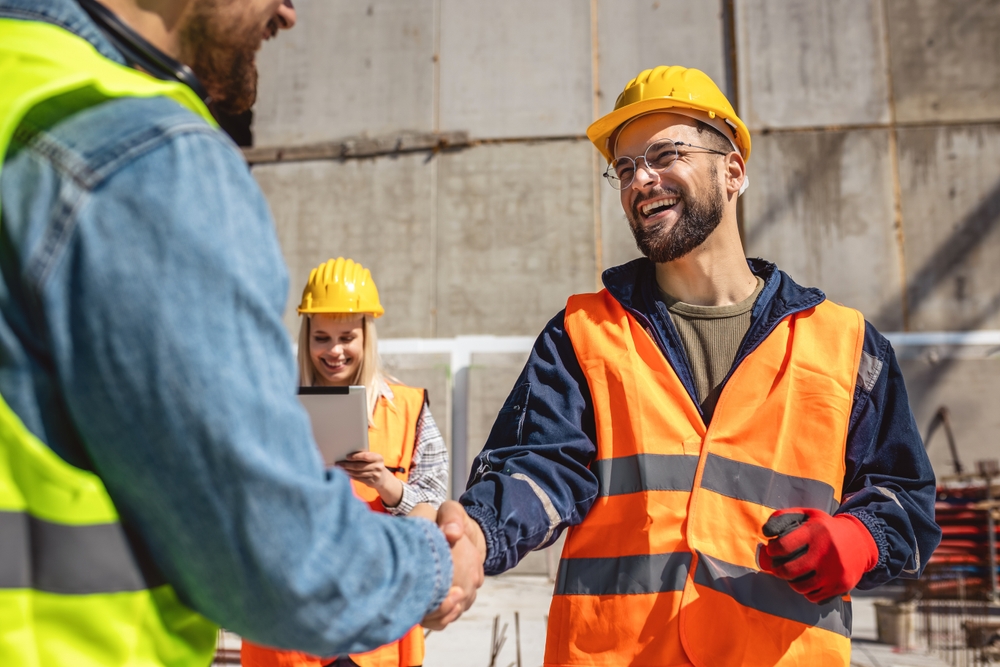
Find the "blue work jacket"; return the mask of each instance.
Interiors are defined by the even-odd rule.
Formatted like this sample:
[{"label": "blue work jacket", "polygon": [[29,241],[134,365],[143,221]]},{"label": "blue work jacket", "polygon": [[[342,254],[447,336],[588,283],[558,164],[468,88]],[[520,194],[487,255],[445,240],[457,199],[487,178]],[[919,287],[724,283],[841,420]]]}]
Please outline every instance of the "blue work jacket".
[{"label": "blue work jacket", "polygon": [[[236,145],[194,113],[167,98],[95,100],[85,94],[54,97],[32,110],[19,127],[0,176],[0,393],[28,428],[65,461],[100,475],[126,526],[185,602],[212,620],[262,644],[326,655],[363,652],[397,639],[442,601],[453,580],[449,545],[431,521],[376,514],[354,497],[348,477],[339,470],[326,474],[307,417],[297,398],[297,371],[290,340],[281,319],[289,292],[288,277],[268,206]],[[74,0],[0,0],[0,18],[51,22],[87,40],[107,59],[126,62]]]},{"label": "blue work jacket", "polygon": [[[593,401],[565,327],[563,310],[549,322],[536,341],[524,369],[500,411],[482,452],[475,459],[462,504],[483,529],[488,549],[486,571],[494,575],[515,566],[530,551],[551,545],[565,528],[582,522],[598,494],[598,479],[589,467],[597,453]],[[878,564],[862,578],[858,588],[872,588],[898,577],[917,577],[941,537],[934,519],[935,479],[910,408],[901,372],[889,341],[866,321],[863,349],[850,419],[842,503],[837,512],[850,512],[870,530],[879,551]],[[699,404],[686,352],[656,288],[654,264],[644,258],[604,271],[603,282],[610,294],[648,330],[695,403]],[[801,287],[771,263],[751,258],[749,267],[766,282],[751,312],[751,322],[727,378],[783,318],[815,306],[826,298],[819,289]]]}]

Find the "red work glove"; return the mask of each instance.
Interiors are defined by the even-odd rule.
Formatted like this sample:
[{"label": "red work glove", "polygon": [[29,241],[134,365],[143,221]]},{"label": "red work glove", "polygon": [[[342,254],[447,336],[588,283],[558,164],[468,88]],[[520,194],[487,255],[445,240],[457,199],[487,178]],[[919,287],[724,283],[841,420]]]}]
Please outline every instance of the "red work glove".
[{"label": "red work glove", "polygon": [[856,586],[863,575],[877,564],[879,555],[877,545],[867,528],[855,517],[849,514],[831,515],[819,510],[807,508],[796,508],[774,512],[762,528],[765,537],[771,538],[758,555],[761,570],[787,580],[792,588],[814,603],[824,603],[846,593]]}]

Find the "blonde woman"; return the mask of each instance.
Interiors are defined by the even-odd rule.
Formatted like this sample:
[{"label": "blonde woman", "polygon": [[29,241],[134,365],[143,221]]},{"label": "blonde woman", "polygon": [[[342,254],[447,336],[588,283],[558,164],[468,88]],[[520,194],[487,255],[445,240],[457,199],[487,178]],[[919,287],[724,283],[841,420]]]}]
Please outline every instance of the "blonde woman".
[{"label": "blonde woman", "polygon": [[[384,313],[370,271],[349,259],[340,258],[323,263],[311,272],[298,311],[302,316],[298,345],[300,383],[305,386],[366,386],[369,414],[369,451],[354,454],[338,466],[351,477],[354,492],[376,511],[405,516],[420,502],[437,508],[447,497],[448,459],[444,441],[428,408],[425,390],[406,386],[383,371],[378,354],[375,319]],[[417,667],[423,663],[424,646],[422,629],[418,625],[398,641],[368,653],[324,659],[305,654],[271,649],[244,641],[241,656],[243,667]]]}]

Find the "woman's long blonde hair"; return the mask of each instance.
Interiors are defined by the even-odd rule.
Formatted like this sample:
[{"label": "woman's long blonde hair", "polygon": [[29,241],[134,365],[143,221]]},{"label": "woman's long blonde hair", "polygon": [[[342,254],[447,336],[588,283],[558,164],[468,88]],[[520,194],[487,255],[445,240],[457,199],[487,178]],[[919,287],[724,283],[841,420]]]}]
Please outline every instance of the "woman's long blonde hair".
[{"label": "woman's long blonde hair", "polygon": [[[366,389],[369,421],[372,421],[375,407],[382,396],[387,395],[389,382],[399,384],[397,379],[385,371],[379,354],[376,329],[373,316],[364,313],[362,322],[363,344],[363,357],[358,365],[355,377],[350,380],[351,385],[363,385]],[[311,315],[305,313],[301,319],[298,341],[298,359],[300,386],[315,386],[317,379],[317,373],[310,354]],[[336,322],[344,322],[356,319],[358,315],[354,313],[324,313]]]}]

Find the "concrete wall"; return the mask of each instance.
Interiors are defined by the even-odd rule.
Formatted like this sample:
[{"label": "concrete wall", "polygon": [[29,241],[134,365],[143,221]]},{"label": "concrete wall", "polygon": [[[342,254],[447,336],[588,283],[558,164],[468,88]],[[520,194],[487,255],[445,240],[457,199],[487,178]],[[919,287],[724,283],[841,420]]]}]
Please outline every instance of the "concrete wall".
[{"label": "concrete wall", "polygon": [[[956,331],[1000,328],[1000,94],[994,82],[1000,80],[1000,3],[935,0],[835,0],[831,2],[738,0],[736,6],[740,111],[753,133],[752,185],[745,198],[743,219],[747,252],[774,260],[801,283],[818,285],[835,301],[859,308],[882,331]],[[1000,348],[899,350],[917,424],[923,433],[940,405],[951,408],[959,450],[968,469],[976,459],[1000,454],[1000,424],[995,407],[1000,390]],[[939,475],[953,471],[941,433],[931,443],[930,455]]]},{"label": "concrete wall", "polygon": [[[372,269],[388,312],[378,325],[381,337],[447,337],[470,334],[534,335],[573,292],[595,289],[601,269],[638,256],[615,193],[602,182],[600,157],[583,136],[589,121],[610,109],[624,84],[640,70],[660,64],[684,64],[705,70],[727,91],[752,131],[751,187],[741,203],[747,253],[775,261],[801,283],[820,286],[834,300],[859,308],[881,331],[1000,330],[1000,46],[1000,4],[993,0],[555,0],[543,3],[526,0],[297,0],[301,25],[263,48],[255,131],[257,146],[296,146],[405,133],[467,132],[471,145],[460,149],[341,160],[290,161],[256,165],[253,172],[271,201],[292,279],[290,302],[296,301],[309,269],[326,258],[347,255]],[[969,461],[1000,452],[998,350],[979,350],[977,359],[961,358],[961,349],[907,351],[903,366],[921,431],[941,403],[952,407],[959,445]],[[490,355],[475,359],[469,374],[469,449],[477,452],[524,358]],[[447,428],[451,385],[443,359],[390,359],[402,379],[430,386],[437,421]],[[940,472],[949,472],[948,461],[936,456],[937,441],[931,449]],[[291,307],[286,324],[297,326]]]}]

